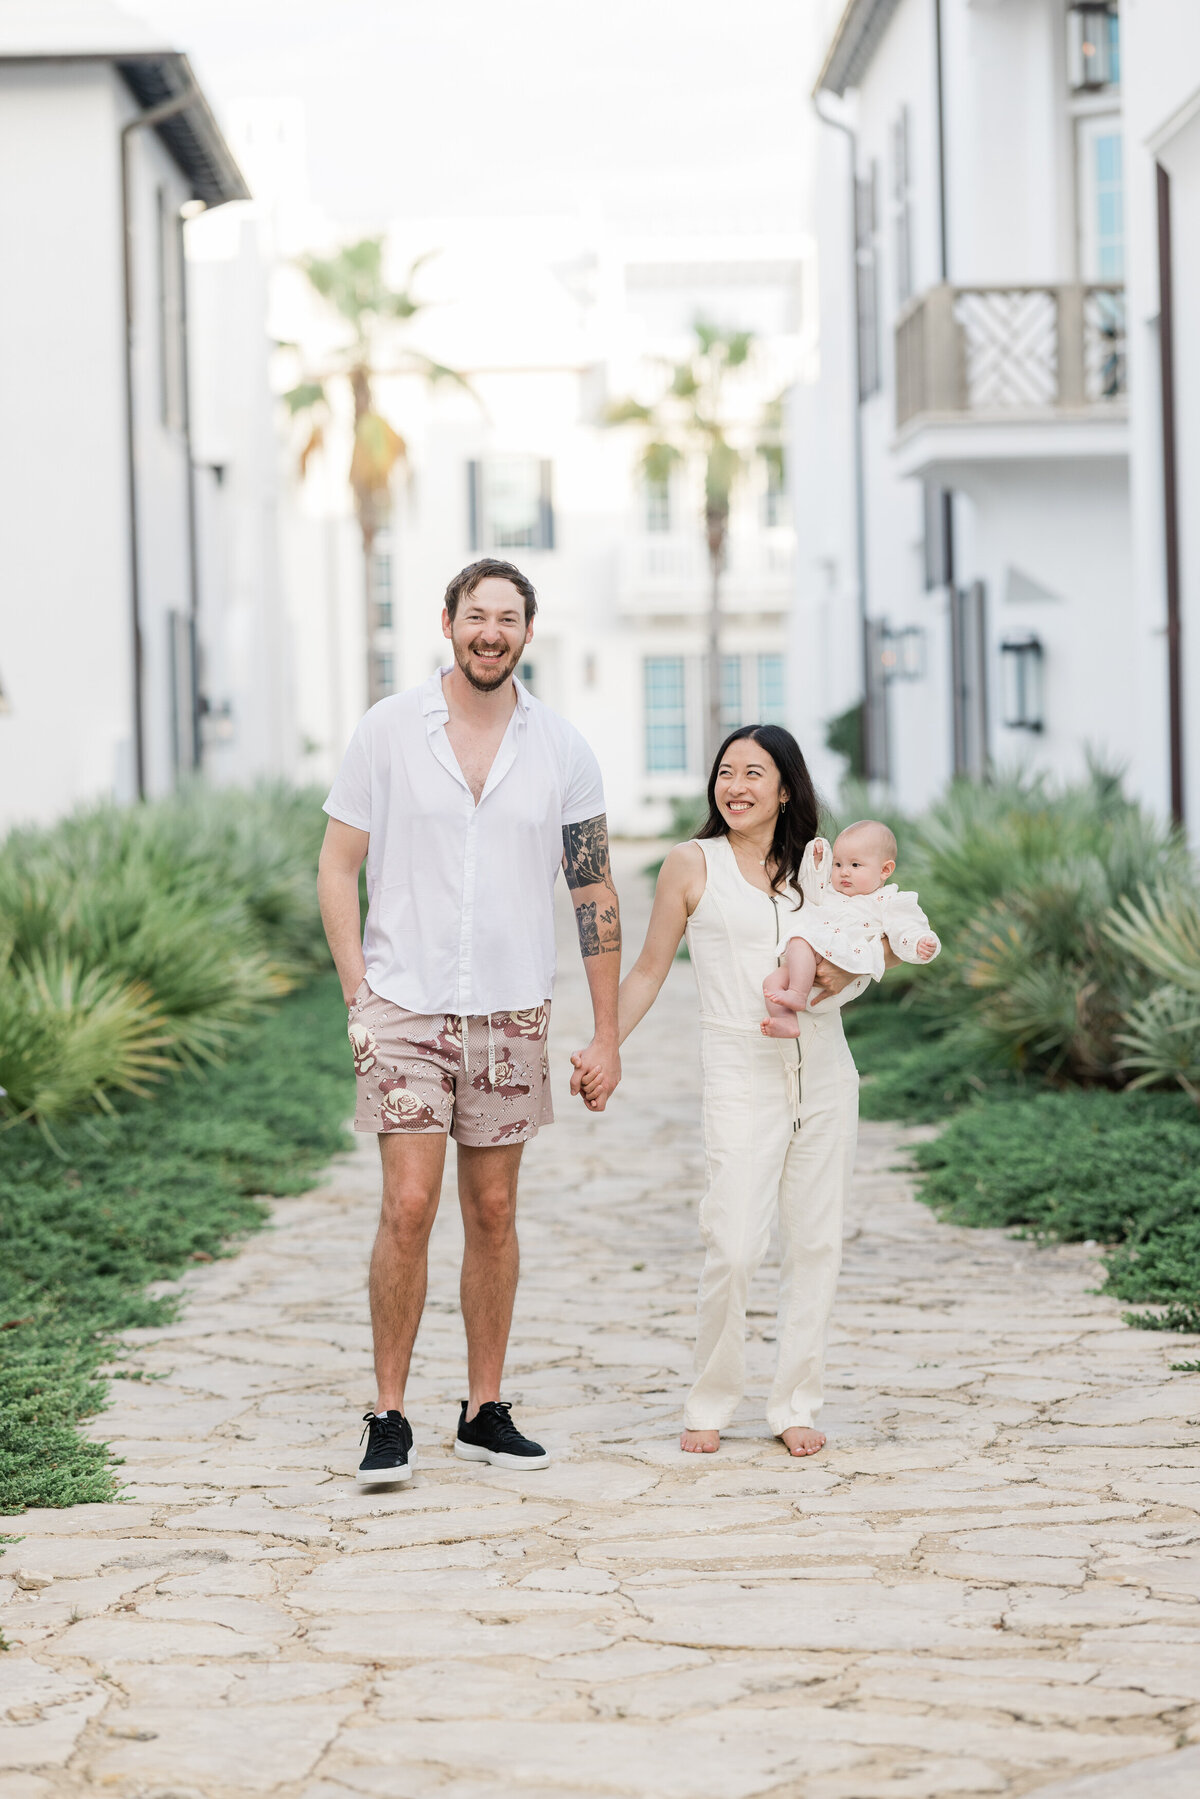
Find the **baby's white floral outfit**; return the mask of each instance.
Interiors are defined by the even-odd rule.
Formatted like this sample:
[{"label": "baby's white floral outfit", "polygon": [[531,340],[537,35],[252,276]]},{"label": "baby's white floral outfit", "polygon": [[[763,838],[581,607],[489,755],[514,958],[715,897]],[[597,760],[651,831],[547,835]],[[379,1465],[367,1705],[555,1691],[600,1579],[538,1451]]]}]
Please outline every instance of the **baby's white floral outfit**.
[{"label": "baby's white floral outfit", "polygon": [[917,943],[930,936],[936,943],[935,957],[942,947],[919,903],[918,894],[889,883],[869,895],[844,895],[831,886],[832,852],[829,841],[817,837],[810,842],[802,860],[799,883],[805,901],[802,907],[783,918],[778,948],[781,956],[792,938],[802,938],[820,956],[858,977],[837,995],[823,1001],[815,990],[808,1007],[819,1001],[822,1008],[843,1006],[864,991],[872,979],[880,980],[885,970],[885,947],[887,942],[902,960],[918,964]]}]

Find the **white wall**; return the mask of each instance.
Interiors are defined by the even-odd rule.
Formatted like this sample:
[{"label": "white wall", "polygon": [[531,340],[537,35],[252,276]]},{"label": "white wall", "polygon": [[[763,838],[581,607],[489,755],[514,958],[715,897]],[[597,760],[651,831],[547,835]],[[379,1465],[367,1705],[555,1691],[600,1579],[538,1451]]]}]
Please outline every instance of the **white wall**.
[{"label": "white wall", "polygon": [[227,221],[202,216],[189,224],[190,320],[193,349],[193,433],[200,550],[201,690],[210,708],[202,723],[204,775],[218,784],[239,783],[261,776],[293,778],[304,759],[295,703],[295,622],[286,616],[280,573],[280,479],[282,456],[275,402],[268,381],[267,296],[268,270],[262,253],[259,224],[243,210],[234,230],[206,231],[208,225]]},{"label": "white wall", "polygon": [[1193,501],[1200,482],[1200,367],[1193,324],[1200,306],[1200,10],[1189,0],[1125,0],[1122,10],[1126,172],[1132,463],[1132,521],[1136,603],[1130,672],[1141,720],[1132,766],[1137,790],[1163,815],[1169,808],[1165,567],[1164,561],[1156,159],[1170,174],[1174,265],[1175,389],[1184,659],[1184,799],[1190,835],[1200,833],[1200,726],[1196,722],[1200,680],[1200,540]]},{"label": "white wall", "polygon": [[[1126,654],[1134,617],[1127,464],[1111,422],[1082,424],[1074,441],[1052,421],[1036,427],[1023,449],[985,436],[995,426],[965,421],[954,445],[918,454],[896,423],[894,333],[900,309],[892,179],[892,127],[906,105],[910,121],[912,289],[918,295],[941,280],[933,8],[924,0],[900,0],[860,84],[839,109],[857,130],[860,177],[876,164],[880,205],[877,247],[882,385],[861,407],[865,467],[868,610],[897,629],[916,626],[924,633],[924,673],[887,687],[893,797],[910,810],[930,803],[953,768],[949,608],[945,590],[925,591],[923,488],[912,467],[955,492],[956,580],[961,589],[981,580],[987,588],[989,740],[993,763],[1023,762],[1069,778],[1081,772],[1086,746],[1125,763],[1137,756],[1145,715],[1130,698],[1132,657]],[[1038,284],[1078,279],[1074,132],[1067,86],[1064,9],[1059,0],[943,0],[943,62],[946,108],[948,277],[956,285]],[[809,473],[811,500],[800,491],[801,582],[796,637],[819,643],[823,685],[844,704],[861,692],[854,596],[851,444],[854,299],[844,149],[837,133],[826,128],[818,144],[816,212],[821,272],[821,350],[815,380],[796,403],[797,461]],[[1046,645],[1046,730],[1036,734],[1004,729],[1000,643],[1032,629]],[[811,683],[801,702],[806,727],[816,732],[825,713]],[[839,101],[825,94],[822,106],[838,112]]]},{"label": "white wall", "polygon": [[0,715],[0,825],[55,816],[80,798],[133,792],[131,661],[120,256],[119,138],[122,109],[117,81],[107,68],[0,68],[0,164],[9,174],[0,185],[0,238],[9,275],[0,285],[0,390],[5,394],[0,444],[0,676],[9,709]]}]

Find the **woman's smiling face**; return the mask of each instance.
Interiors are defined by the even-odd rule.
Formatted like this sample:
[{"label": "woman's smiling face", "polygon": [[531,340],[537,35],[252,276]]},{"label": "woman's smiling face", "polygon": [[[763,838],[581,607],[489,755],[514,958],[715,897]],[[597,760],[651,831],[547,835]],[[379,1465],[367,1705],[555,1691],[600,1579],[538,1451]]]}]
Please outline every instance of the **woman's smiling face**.
[{"label": "woman's smiling face", "polygon": [[743,832],[761,826],[773,832],[783,795],[778,767],[767,751],[752,739],[743,737],[729,745],[718,766],[714,789],[714,798],[721,816],[730,828]]}]

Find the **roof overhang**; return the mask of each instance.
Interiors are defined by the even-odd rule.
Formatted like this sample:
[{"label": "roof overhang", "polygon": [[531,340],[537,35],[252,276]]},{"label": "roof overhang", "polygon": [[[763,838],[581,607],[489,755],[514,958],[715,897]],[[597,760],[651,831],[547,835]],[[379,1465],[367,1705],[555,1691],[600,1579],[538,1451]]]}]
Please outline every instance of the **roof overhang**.
[{"label": "roof overhang", "polygon": [[116,69],[139,106],[145,111],[183,95],[189,96],[180,110],[153,127],[167,151],[190,184],[193,197],[212,207],[251,197],[248,186],[183,52],[159,51],[0,54],[0,66],[19,64],[107,64]]},{"label": "roof overhang", "polygon": [[847,89],[859,84],[898,5],[900,0],[848,0],[828,50],[813,92],[829,91],[841,97]]}]

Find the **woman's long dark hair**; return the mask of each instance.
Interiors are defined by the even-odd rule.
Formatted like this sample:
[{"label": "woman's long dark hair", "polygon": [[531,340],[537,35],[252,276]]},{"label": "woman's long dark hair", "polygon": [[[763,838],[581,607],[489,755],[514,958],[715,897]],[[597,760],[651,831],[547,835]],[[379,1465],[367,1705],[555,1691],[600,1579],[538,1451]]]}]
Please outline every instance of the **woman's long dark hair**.
[{"label": "woman's long dark hair", "polygon": [[781,787],[788,800],[778,814],[769,860],[773,862],[772,889],[777,892],[790,881],[798,890],[800,865],[807,845],[819,832],[819,805],[812,781],[797,740],[787,729],[774,725],[749,725],[733,730],[722,744],[713,763],[707,786],[709,814],[697,837],[705,840],[729,835],[729,827],[716,806],[715,791],[718,770],[732,743],[750,738],[767,753],[778,769]]}]

